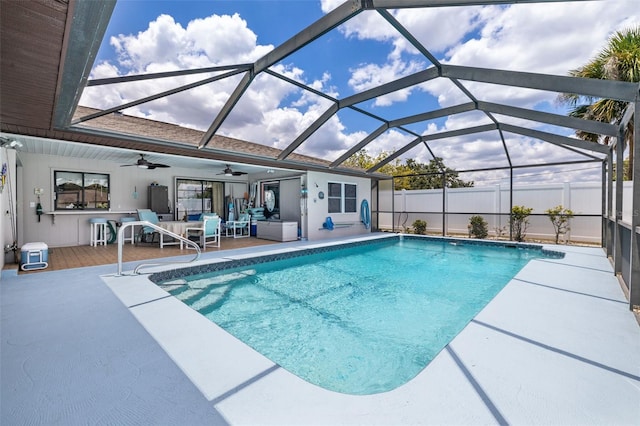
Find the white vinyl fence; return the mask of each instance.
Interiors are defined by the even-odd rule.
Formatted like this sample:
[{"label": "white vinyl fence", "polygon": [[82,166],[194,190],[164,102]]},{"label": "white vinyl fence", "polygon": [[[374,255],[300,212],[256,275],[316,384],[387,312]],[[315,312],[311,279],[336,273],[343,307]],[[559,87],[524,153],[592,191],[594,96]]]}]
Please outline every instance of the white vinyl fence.
[{"label": "white vinyl fence", "polygon": [[[393,209],[389,208],[390,202],[384,202],[385,195],[381,193],[379,228],[383,230],[394,230],[412,229],[413,222],[418,219],[426,220],[428,233],[442,233],[444,228],[445,235],[468,234],[469,218],[474,215],[483,216],[488,225],[491,238],[502,232],[505,237],[509,237],[509,220],[510,202],[508,185],[493,186],[447,189],[443,195],[442,189],[428,190],[395,191],[393,199]],[[526,234],[527,239],[553,240],[555,236],[554,229],[545,211],[559,205],[572,210],[575,216],[571,221],[569,234],[560,237],[564,241],[600,243],[602,224],[602,191],[600,182],[572,183],[567,182],[559,184],[546,184],[513,186],[513,204],[533,208]],[[632,182],[624,182],[625,202],[623,220],[630,221],[632,211],[630,207]],[[443,215],[443,209],[447,214]]]}]

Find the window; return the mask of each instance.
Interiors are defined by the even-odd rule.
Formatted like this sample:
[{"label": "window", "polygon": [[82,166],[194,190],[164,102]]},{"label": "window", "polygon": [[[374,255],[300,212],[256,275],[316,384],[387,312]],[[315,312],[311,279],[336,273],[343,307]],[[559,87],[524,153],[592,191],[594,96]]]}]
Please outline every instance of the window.
[{"label": "window", "polygon": [[75,172],[54,171],[55,189],[55,196],[54,205],[55,210],[72,209],[99,210],[108,210],[110,207],[110,195],[109,174]]},{"label": "window", "polygon": [[353,184],[344,183],[328,182],[328,213],[355,213],[357,208],[357,185]]}]

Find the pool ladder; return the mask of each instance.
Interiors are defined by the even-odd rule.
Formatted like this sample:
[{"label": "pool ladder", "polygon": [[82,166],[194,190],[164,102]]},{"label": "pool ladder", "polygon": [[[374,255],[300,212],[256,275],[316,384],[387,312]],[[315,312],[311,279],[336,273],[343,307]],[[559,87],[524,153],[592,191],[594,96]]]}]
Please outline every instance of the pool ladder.
[{"label": "pool ladder", "polygon": [[145,267],[158,266],[168,264],[182,264],[191,263],[199,259],[201,255],[201,249],[197,243],[179,235],[160,227],[157,225],[147,221],[133,221],[129,222],[124,222],[117,233],[118,255],[117,272],[116,276],[122,276],[123,260],[124,231],[129,227],[142,226],[149,227],[157,231],[194,247],[196,251],[195,258],[185,261],[157,262],[151,263],[142,263],[136,266],[133,272],[134,276],[140,274],[140,269]]}]

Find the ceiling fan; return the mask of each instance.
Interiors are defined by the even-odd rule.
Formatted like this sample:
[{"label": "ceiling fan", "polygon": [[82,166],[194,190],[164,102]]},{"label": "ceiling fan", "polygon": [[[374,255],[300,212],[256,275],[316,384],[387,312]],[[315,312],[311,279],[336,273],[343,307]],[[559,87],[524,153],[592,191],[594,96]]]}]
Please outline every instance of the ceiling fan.
[{"label": "ceiling fan", "polygon": [[228,164],[227,164],[225,169],[220,173],[216,174],[218,175],[233,176],[240,176],[246,174],[247,174],[247,172],[233,171]]},{"label": "ceiling fan", "polygon": [[163,164],[158,163],[154,163],[150,162],[144,158],[144,154],[139,154],[140,156],[136,163],[132,164],[123,165],[120,167],[138,166],[136,167],[147,169],[163,168],[167,168],[171,166]]}]

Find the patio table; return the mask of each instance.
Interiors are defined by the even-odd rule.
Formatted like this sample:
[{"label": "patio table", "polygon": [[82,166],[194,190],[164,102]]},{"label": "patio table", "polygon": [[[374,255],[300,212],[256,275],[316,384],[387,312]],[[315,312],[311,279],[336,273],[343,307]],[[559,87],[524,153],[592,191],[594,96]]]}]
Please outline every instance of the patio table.
[{"label": "patio table", "polygon": [[[181,236],[187,239],[186,233],[186,229],[190,227],[197,227],[202,226],[203,221],[193,221],[189,222],[179,221],[160,221],[157,225],[162,228]],[[167,245],[180,245],[180,249],[183,249],[184,243],[182,240],[178,241],[166,242],[163,241],[163,235],[161,232],[160,239],[160,246],[161,248]]]}]

